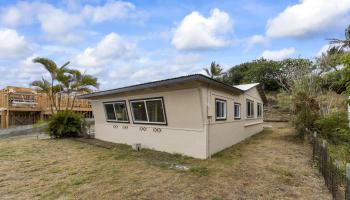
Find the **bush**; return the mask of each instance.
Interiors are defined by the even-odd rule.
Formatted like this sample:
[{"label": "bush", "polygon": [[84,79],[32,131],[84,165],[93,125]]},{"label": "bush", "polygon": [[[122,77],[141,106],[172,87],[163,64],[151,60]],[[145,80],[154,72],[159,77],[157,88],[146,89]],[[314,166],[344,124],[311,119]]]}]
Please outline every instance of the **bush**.
[{"label": "bush", "polygon": [[350,141],[349,124],[348,119],[347,112],[339,110],[332,110],[330,113],[324,116],[319,118],[315,123],[317,129],[321,137],[328,140],[330,142],[334,144],[337,144]]},{"label": "bush", "polygon": [[72,137],[77,137],[81,133],[82,127],[81,128],[82,119],[81,115],[69,110],[64,111],[53,114],[50,118],[48,122],[48,131],[50,135],[51,136],[55,138]]},{"label": "bush", "polygon": [[318,118],[319,117],[318,112],[319,110],[318,103],[315,98],[315,97],[308,94],[304,92],[299,92],[293,96],[293,104],[294,102],[293,108],[295,115],[293,119],[293,123],[295,126],[298,133],[299,138],[303,139],[306,133],[306,129],[313,130],[314,130],[315,126],[315,122]]}]

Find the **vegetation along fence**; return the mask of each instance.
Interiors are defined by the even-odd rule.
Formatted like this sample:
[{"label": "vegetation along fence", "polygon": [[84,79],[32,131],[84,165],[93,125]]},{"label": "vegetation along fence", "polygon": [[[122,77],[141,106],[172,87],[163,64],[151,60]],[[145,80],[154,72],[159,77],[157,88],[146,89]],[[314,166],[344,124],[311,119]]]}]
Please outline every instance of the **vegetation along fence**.
[{"label": "vegetation along fence", "polygon": [[317,137],[317,133],[315,131],[311,137],[311,141],[313,148],[313,153],[312,157],[313,161],[318,168],[320,172],[323,176],[327,187],[332,194],[334,199],[341,199],[346,198],[344,199],[350,200],[350,166],[348,163],[346,172],[339,167],[336,162],[331,156],[328,149],[326,140],[322,140]]}]

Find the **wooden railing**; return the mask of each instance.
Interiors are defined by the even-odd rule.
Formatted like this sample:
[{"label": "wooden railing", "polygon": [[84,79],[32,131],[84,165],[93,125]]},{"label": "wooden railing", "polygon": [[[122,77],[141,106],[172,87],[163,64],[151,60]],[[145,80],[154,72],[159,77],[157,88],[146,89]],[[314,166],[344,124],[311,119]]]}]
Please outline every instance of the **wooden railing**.
[{"label": "wooden railing", "polygon": [[8,107],[11,108],[26,108],[39,109],[38,99],[37,98],[37,94],[19,93],[8,93],[7,95],[8,103]]},{"label": "wooden railing", "polygon": [[[38,93],[39,94],[31,93],[12,93],[0,92],[0,108],[12,109],[13,108],[26,108],[36,110],[50,110],[50,100],[46,94]],[[59,106],[59,102],[60,102],[60,109],[62,110],[67,108],[71,108],[73,101],[74,97],[72,96],[68,97],[67,95],[62,95],[60,101],[59,101],[60,97],[57,94],[55,101],[57,109]],[[86,109],[91,109],[90,103],[86,100],[75,98],[74,103],[73,109],[79,109],[81,110]]]}]

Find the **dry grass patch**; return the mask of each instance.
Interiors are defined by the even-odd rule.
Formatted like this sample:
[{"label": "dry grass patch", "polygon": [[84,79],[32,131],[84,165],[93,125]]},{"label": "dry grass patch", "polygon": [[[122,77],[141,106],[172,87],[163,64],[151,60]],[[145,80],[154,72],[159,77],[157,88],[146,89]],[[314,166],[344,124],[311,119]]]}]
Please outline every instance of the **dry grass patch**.
[{"label": "dry grass patch", "polygon": [[[310,151],[309,146],[295,142],[293,130],[286,124],[272,124],[274,128],[267,130],[224,151],[218,153],[209,160],[199,160],[177,154],[174,155],[150,150],[134,151],[128,146],[111,144],[109,149],[68,139],[56,140],[37,140],[33,137],[20,137],[0,139],[0,194],[3,199],[142,199],[284,199],[331,199],[330,195],[325,187],[322,179],[310,165]],[[186,166],[190,170],[179,170],[179,166]]]}]

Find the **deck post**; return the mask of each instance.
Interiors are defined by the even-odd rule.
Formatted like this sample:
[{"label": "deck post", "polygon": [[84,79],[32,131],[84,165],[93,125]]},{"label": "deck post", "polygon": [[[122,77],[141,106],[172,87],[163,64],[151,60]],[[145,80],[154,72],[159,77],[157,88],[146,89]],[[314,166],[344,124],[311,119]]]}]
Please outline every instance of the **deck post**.
[{"label": "deck post", "polygon": [[350,200],[350,193],[349,195],[350,189],[350,163],[347,163],[346,166],[346,192],[345,194],[346,200]]}]

